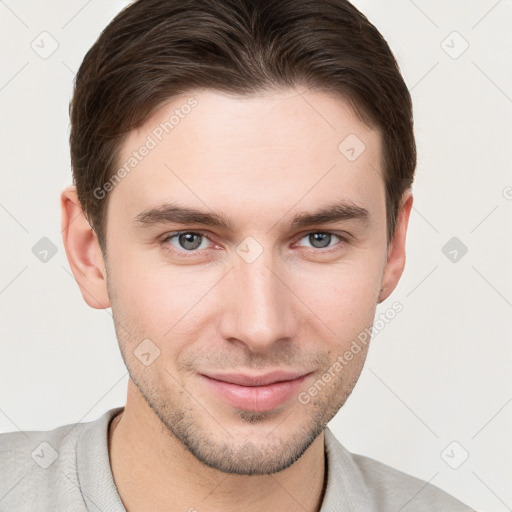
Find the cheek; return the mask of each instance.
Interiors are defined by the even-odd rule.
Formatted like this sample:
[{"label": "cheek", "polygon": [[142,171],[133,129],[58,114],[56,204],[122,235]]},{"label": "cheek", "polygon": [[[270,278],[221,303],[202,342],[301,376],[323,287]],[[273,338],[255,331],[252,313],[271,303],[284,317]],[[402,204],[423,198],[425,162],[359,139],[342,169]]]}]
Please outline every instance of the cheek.
[{"label": "cheek", "polygon": [[336,339],[345,340],[352,335],[356,336],[362,330],[372,323],[375,314],[381,275],[375,262],[365,261],[355,262],[344,262],[338,265],[327,265],[323,267],[317,267],[314,272],[303,274],[300,281],[303,299],[320,318],[326,324],[336,333]]},{"label": "cheek", "polygon": [[119,264],[112,263],[111,287],[115,297],[112,304],[131,324],[132,337],[145,337],[162,342],[167,339],[173,339],[173,345],[176,337],[183,340],[186,333],[191,337],[193,331],[198,329],[201,324],[200,312],[205,310],[200,307],[208,302],[203,300],[219,278],[215,271],[201,272],[191,266],[187,267],[172,266],[160,260],[151,262],[151,258],[147,255],[140,257],[134,256],[119,258]]},{"label": "cheek", "polygon": [[[115,306],[131,324],[135,335],[157,340],[171,339],[191,337],[221,312],[217,307],[212,307],[212,300],[215,295],[217,304],[222,304],[222,285],[213,291],[225,271],[217,266],[178,266],[167,263],[164,258],[151,256],[144,251],[139,253],[127,250],[112,254],[112,286],[115,297]],[[348,343],[373,322],[376,309],[376,301],[381,276],[377,247],[367,247],[356,249],[338,262],[323,264],[304,264],[292,265],[281,274],[301,300],[297,304],[298,309],[306,306],[299,304],[303,301],[308,307],[303,311],[306,316],[312,315],[311,321],[321,327],[318,318],[334,332],[337,344]]]}]

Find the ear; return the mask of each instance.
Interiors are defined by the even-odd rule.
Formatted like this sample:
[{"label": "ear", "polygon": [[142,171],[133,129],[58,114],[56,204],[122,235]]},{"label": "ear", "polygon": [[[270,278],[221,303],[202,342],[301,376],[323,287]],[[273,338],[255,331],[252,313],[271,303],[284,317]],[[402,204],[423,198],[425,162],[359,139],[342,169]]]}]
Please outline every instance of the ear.
[{"label": "ear", "polygon": [[382,302],[390,295],[397,285],[405,267],[406,257],[406,234],[413,201],[412,191],[409,187],[404,193],[402,197],[398,214],[396,227],[394,235],[388,247],[387,256],[387,260],[384,269],[378,303]]},{"label": "ear", "polygon": [[96,234],[91,227],[83,212],[79,202],[75,186],[68,186],[61,192],[61,226],[63,241],[70,266],[84,299],[89,306],[96,309],[102,309],[110,307],[110,303],[107,288],[105,263]]}]

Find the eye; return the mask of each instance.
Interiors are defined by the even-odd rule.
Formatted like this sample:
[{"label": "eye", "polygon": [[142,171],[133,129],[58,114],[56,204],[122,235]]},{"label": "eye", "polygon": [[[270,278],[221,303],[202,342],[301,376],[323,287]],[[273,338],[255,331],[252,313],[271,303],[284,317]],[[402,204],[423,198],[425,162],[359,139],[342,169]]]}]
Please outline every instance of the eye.
[{"label": "eye", "polygon": [[335,246],[329,244],[333,241],[333,237],[343,242],[346,240],[338,235],[334,233],[330,232],[311,232],[302,237],[300,240],[306,239],[311,244],[310,247],[317,249],[323,249],[333,247]]},{"label": "eye", "polygon": [[208,248],[202,243],[209,240],[203,233],[191,232],[186,231],[184,232],[178,232],[170,234],[163,239],[162,243],[170,245],[179,252],[198,252],[196,250]]},{"label": "eye", "polygon": [[[191,256],[198,254],[201,250],[211,248],[213,243],[205,234],[199,232],[185,231],[181,231],[168,234],[162,241],[166,250],[185,256],[188,252]],[[338,249],[336,242],[338,240],[342,242],[347,242],[344,238],[332,232],[309,232],[298,240],[300,241],[306,239],[310,245],[306,246],[321,253],[326,252],[332,252]]]}]

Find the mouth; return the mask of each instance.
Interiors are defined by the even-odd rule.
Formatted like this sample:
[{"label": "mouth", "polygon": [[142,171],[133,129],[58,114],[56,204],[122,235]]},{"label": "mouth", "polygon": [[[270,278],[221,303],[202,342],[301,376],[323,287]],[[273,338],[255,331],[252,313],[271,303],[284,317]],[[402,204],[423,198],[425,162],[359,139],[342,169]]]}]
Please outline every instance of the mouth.
[{"label": "mouth", "polygon": [[270,411],[282,405],[296,395],[303,383],[313,373],[278,371],[274,371],[266,374],[254,375],[238,373],[224,374],[218,373],[198,374],[213,393],[224,402],[235,408],[248,411],[261,412]]}]

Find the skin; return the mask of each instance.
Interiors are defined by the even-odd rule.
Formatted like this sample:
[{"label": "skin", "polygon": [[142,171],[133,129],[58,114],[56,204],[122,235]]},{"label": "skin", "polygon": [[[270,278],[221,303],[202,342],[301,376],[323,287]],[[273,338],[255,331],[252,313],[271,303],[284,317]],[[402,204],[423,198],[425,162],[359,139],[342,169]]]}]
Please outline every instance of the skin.
[{"label": "skin", "polygon": [[[372,326],[377,304],[386,299],[396,286],[404,269],[406,232],[413,198],[410,189],[404,194],[394,237],[387,245],[384,181],[382,175],[382,144],[380,131],[364,126],[345,100],[324,93],[289,89],[248,97],[235,97],[202,89],[171,99],[125,141],[119,161],[124,163],[158,125],[193,96],[199,104],[112,190],[108,207],[106,256],[104,260],[95,234],[82,212],[73,186],[65,189],[61,195],[64,244],[71,267],[86,302],[95,309],[111,307],[121,352],[130,374],[126,406],[110,425],[109,450],[112,470],[118,491],[128,511],[198,510],[203,511],[320,510],[324,483],[324,427],[342,406],[359,378],[367,352],[366,346],[306,404],[300,403],[296,395],[275,409],[260,413],[229,406],[207,387],[198,374],[207,371],[240,372],[253,375],[277,369],[310,371],[299,391],[308,390],[350,346],[359,333]],[[207,226],[162,224],[140,227],[132,221],[137,214],[166,201],[224,215],[236,224],[233,231]],[[294,229],[289,222],[295,214],[313,211],[338,200],[348,200],[369,210],[368,222],[352,219]],[[350,161],[337,149],[341,141],[353,132],[367,147],[355,161]],[[143,339],[150,339],[161,353],[148,367],[133,354]],[[235,251],[249,235],[259,243],[263,253],[249,264]],[[200,247],[191,252],[177,239],[163,240],[177,231],[199,233]],[[327,248],[315,244],[310,233],[333,233]]]}]

